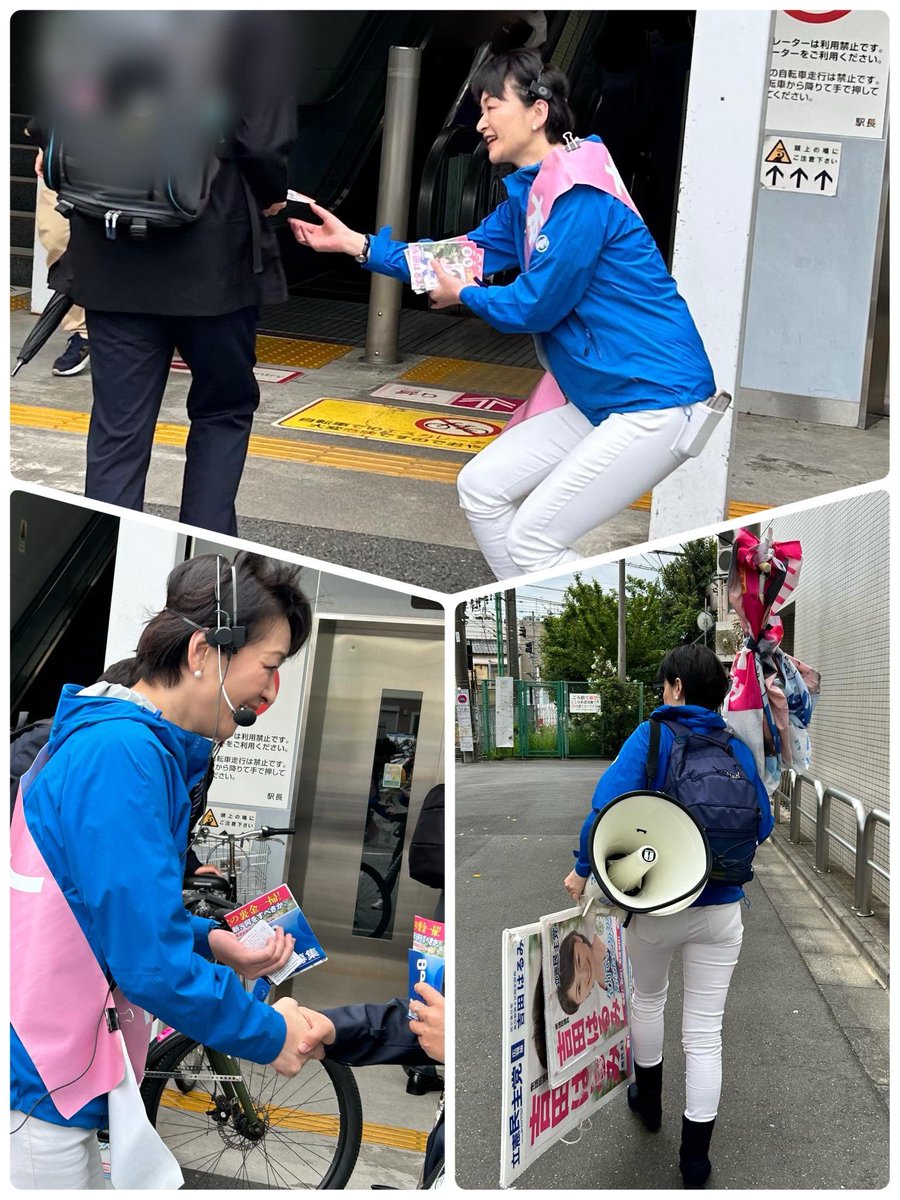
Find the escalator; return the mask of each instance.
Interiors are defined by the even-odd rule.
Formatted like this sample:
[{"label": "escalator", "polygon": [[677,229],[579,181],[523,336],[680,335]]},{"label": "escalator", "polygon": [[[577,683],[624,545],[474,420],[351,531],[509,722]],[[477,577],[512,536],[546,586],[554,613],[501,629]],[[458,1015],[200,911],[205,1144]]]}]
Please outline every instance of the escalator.
[{"label": "escalator", "polygon": [[63,683],[92,684],[104,669],[119,518],[45,497],[18,491],[11,495],[11,575],[10,710],[14,721],[18,713],[29,713],[33,720],[53,715]]},{"label": "escalator", "polygon": [[[291,183],[335,211],[351,228],[374,229],[388,48],[393,44],[418,45],[423,53],[413,164],[409,228],[411,237],[447,237],[472,229],[505,197],[502,181],[511,168],[491,166],[475,126],[479,107],[467,93],[467,80],[485,55],[504,46],[507,13],[467,13],[463,23],[457,13],[347,13],[346,47],[325,88],[300,104],[301,133],[292,157]],[[666,261],[671,255],[682,132],[693,36],[693,12],[547,11],[543,57],[568,74],[578,136],[600,133]],[[265,310],[262,323],[267,332],[359,345],[364,342],[370,277],[345,256],[317,255],[297,245],[285,224],[280,236],[292,298],[287,304]],[[400,353],[463,357],[507,365],[536,367],[530,338],[500,335],[462,310],[428,313],[426,299],[404,291],[400,336]],[[314,16],[336,36],[329,14],[302,14],[304,23]]]}]

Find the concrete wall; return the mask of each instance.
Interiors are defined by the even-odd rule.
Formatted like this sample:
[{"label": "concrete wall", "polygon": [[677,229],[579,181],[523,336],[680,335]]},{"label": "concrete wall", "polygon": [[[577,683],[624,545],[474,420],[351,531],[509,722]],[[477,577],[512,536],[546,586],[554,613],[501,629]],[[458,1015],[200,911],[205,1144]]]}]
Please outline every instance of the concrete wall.
[{"label": "concrete wall", "polygon": [[[825,783],[834,785],[861,799],[867,811],[874,807],[890,810],[889,729],[890,711],[889,640],[889,505],[886,491],[877,491],[779,519],[773,523],[776,540],[797,537],[803,546],[803,562],[796,600],[794,654],[822,673],[822,693],[810,728],[813,751],[811,772]],[[855,840],[849,810],[835,803],[831,826],[849,842]],[[886,829],[878,827],[874,861],[887,868],[889,842]],[[853,856],[833,842],[832,862],[853,873]],[[873,890],[882,900],[888,900],[887,883],[875,873]],[[804,822],[803,833],[812,834],[812,823]]]}]

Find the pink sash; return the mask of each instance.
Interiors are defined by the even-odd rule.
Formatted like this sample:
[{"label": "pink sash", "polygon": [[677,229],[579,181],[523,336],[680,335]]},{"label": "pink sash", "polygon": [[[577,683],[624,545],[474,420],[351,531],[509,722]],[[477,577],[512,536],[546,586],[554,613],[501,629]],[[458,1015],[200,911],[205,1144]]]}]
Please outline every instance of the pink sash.
[{"label": "pink sash", "polygon": [[[545,158],[530,190],[526,218],[525,245],[525,264],[528,269],[535,244],[556,200],[577,184],[587,184],[617,198],[639,216],[637,210],[605,145],[599,142],[583,141],[573,151],[559,145]],[[568,401],[550,373],[546,372],[524,405],[520,407],[506,424],[506,430],[529,418],[562,406]]]},{"label": "pink sash", "polygon": [[143,1073],[149,1041],[150,1018],[144,1011],[129,1003],[117,990],[109,997],[109,984],[59,886],[51,874],[29,830],[24,815],[24,799],[34,779],[50,756],[45,746],[21,781],[11,824],[10,975],[10,1020],[61,1115],[68,1119],[96,1097],[110,1092],[123,1079],[124,1067],[120,1038],[109,1031],[103,1010],[115,1005],[120,1015],[121,1028],[137,1080]]}]

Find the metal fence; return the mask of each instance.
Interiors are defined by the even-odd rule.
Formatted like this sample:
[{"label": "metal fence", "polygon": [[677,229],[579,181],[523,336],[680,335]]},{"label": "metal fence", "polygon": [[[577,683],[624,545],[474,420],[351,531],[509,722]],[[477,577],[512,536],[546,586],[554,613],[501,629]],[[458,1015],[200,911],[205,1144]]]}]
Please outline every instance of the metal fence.
[{"label": "metal fence", "polygon": [[[815,866],[817,871],[826,872],[831,870],[830,852],[832,843],[836,842],[854,856],[854,902],[851,909],[860,917],[872,916],[873,875],[877,874],[889,884],[889,871],[874,859],[875,833],[878,823],[889,829],[890,822],[889,813],[874,807],[867,812],[861,800],[840,789],[825,784],[806,770],[791,769],[782,774],[779,788],[774,797],[776,822],[782,822],[781,801],[788,808],[789,839],[793,844],[802,842],[801,821],[803,817],[812,824],[815,849]],[[851,843],[832,828],[831,815],[834,802],[850,809],[855,825],[855,840]],[[814,808],[803,808],[802,801],[806,792],[812,792]]]},{"label": "metal fence", "polygon": [[589,757],[614,758],[629,734],[659,702],[659,689],[639,682],[604,680],[592,691],[585,682],[559,681],[513,681],[511,711],[501,712],[498,725],[497,692],[494,680],[484,680],[475,707],[475,729],[482,758],[570,758]]}]

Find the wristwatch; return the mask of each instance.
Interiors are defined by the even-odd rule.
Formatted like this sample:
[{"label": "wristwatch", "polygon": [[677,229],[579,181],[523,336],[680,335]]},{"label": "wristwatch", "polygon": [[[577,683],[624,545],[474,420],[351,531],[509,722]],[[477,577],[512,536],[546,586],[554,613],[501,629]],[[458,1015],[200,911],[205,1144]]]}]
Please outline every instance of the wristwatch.
[{"label": "wristwatch", "polygon": [[368,261],[371,241],[369,234],[365,234],[363,248],[360,254],[354,256],[355,260],[360,264],[364,264]]}]

